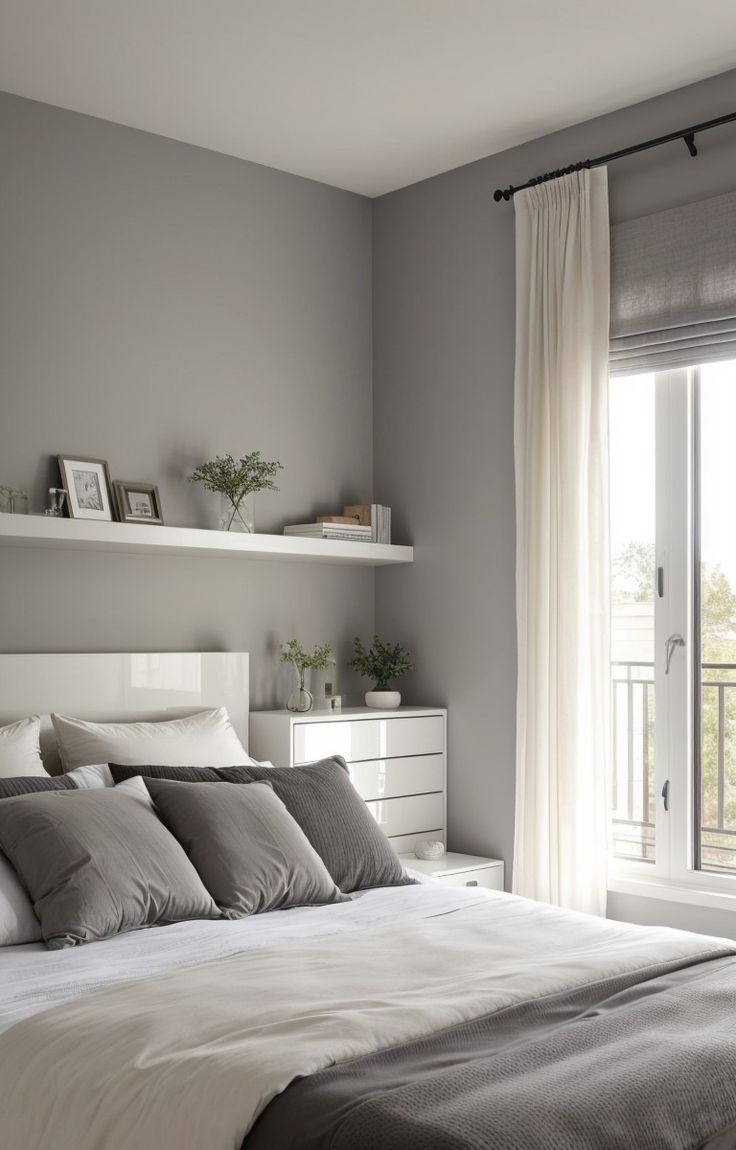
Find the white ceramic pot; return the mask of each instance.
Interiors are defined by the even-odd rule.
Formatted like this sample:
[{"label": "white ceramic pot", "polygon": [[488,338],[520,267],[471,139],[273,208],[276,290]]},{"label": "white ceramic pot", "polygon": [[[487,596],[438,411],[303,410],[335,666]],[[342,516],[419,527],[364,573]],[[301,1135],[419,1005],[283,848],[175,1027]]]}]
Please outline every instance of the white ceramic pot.
[{"label": "white ceramic pot", "polygon": [[378,691],[375,690],[366,692],[365,697],[366,706],[373,708],[386,710],[397,709],[401,703],[401,694],[397,691]]}]

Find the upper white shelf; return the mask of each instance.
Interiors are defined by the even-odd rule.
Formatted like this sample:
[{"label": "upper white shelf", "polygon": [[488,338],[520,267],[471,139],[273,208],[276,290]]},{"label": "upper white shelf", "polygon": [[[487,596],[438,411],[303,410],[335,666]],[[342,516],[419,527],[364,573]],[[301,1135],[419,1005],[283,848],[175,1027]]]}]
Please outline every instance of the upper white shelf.
[{"label": "upper white shelf", "polygon": [[413,562],[413,547],[356,542],[347,542],[263,534],[244,534],[200,529],[46,517],[0,513],[0,545],[54,547],[60,549],[84,549],[161,554],[238,557],[271,560],[306,561],[374,566]]}]

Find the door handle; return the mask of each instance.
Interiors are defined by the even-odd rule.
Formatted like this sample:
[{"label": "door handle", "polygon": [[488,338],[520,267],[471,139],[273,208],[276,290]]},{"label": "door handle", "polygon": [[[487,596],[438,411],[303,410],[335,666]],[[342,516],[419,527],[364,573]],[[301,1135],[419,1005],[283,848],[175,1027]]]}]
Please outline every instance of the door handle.
[{"label": "door handle", "polygon": [[669,780],[666,780],[662,788],[661,795],[665,812],[669,812],[669,793],[670,785]]},{"label": "door handle", "polygon": [[675,633],[668,638],[665,643],[665,675],[669,675],[671,662],[676,647],[685,647],[685,640],[679,633]]}]

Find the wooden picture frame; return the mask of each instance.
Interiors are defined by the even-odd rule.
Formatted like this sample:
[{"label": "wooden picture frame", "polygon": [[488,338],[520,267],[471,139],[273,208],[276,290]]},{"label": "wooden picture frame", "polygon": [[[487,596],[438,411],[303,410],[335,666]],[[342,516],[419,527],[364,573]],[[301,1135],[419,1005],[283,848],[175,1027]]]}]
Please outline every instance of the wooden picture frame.
[{"label": "wooden picture frame", "polygon": [[70,517],[74,518],[101,521],[113,521],[115,517],[115,505],[112,485],[107,461],[78,455],[58,455],[58,460],[62,487],[67,491],[67,505]]},{"label": "wooden picture frame", "polygon": [[115,481],[114,485],[119,521],[127,523],[144,523],[156,525],[164,525],[159,492],[157,486],[151,484],[125,481]]}]

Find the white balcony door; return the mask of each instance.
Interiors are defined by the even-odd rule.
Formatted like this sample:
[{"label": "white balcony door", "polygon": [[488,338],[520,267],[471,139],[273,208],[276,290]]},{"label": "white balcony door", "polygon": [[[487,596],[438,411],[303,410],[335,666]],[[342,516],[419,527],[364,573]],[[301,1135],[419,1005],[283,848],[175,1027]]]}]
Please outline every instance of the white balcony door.
[{"label": "white balcony door", "polygon": [[736,361],[611,380],[612,681],[614,741],[611,792],[611,848],[613,874],[736,895],[736,516],[732,508],[736,474]]}]

